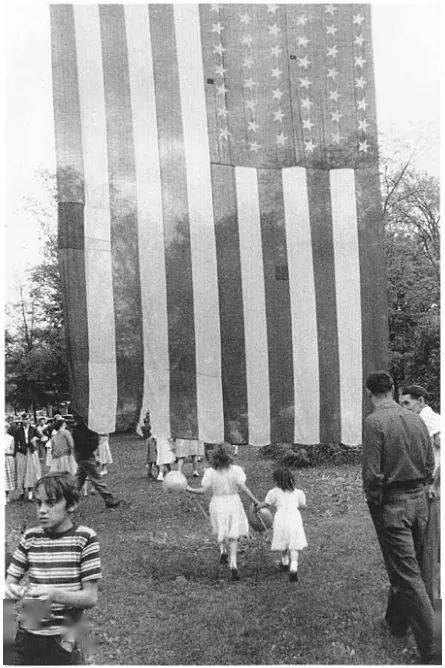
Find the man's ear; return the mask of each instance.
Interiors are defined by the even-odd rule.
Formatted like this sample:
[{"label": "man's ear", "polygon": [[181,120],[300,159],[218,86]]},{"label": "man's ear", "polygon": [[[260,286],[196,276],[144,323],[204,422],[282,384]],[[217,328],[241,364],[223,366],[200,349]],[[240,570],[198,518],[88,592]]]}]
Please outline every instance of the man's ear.
[{"label": "man's ear", "polygon": [[418,400],[420,405],[422,409],[426,406],[425,398],[422,396],[420,396]]}]

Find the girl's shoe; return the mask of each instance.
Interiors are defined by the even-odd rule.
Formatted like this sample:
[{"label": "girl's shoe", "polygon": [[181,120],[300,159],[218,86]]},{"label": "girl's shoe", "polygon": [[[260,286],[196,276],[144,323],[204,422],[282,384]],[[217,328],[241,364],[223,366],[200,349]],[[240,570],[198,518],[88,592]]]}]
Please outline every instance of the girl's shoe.
[{"label": "girl's shoe", "polygon": [[228,555],[226,552],[222,552],[220,555],[220,564],[227,564],[228,562]]},{"label": "girl's shoe", "polygon": [[161,481],[161,483],[164,479],[163,473],[161,472],[160,471],[156,479],[157,481]]},{"label": "girl's shoe", "polygon": [[298,582],[298,573],[295,571],[291,571],[289,574],[289,578],[290,582]]},{"label": "girl's shoe", "polygon": [[238,568],[232,568],[230,569],[231,573],[231,579],[235,581],[239,580]]}]

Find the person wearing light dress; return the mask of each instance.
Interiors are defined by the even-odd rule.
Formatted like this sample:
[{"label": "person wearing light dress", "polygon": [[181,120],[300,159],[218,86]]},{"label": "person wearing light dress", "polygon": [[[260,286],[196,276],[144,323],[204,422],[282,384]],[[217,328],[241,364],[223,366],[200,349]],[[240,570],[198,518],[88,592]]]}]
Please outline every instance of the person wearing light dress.
[{"label": "person wearing light dress", "polygon": [[100,471],[100,475],[102,476],[107,474],[107,465],[113,463],[112,457],[109,444],[109,434],[99,434],[99,443],[97,453],[97,458],[99,463]]},{"label": "person wearing light dress", "polygon": [[72,435],[66,427],[66,421],[59,417],[54,424],[54,432],[51,438],[51,455],[50,472],[55,473],[70,472],[74,477],[78,468],[74,455],[74,441]]}]

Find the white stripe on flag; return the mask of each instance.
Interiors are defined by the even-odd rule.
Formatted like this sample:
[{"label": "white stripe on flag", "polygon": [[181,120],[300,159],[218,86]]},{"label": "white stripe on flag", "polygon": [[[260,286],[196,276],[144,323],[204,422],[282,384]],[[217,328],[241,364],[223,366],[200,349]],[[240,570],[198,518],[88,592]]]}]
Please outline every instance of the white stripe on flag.
[{"label": "white stripe on flag", "polygon": [[146,5],[124,5],[125,12],[135,159],[137,199],[138,237],[144,353],[144,386],[139,424],[141,424],[147,410],[149,410],[152,432],[155,437],[167,438],[171,437],[169,403],[170,389],[166,281],[162,197],[154,82],[149,13]]},{"label": "white stripe on flag", "polygon": [[85,262],[89,357],[89,409],[88,424],[91,429],[100,433],[109,433],[115,430],[117,394],[114,305],[113,296],[110,236],[110,214],[107,145],[104,90],[98,5],[74,5],[74,13],[77,55],[85,187],[85,209],[84,218],[85,240]]},{"label": "white stripe on flag", "polygon": [[246,357],[246,376],[248,407],[249,444],[261,446],[270,443],[270,401],[268,351],[263,261],[257,172],[255,168],[235,167],[235,174],[238,214],[243,301]]},{"label": "white stripe on flag", "polygon": [[209,148],[206,117],[206,106],[198,5],[178,5],[174,6],[175,31],[183,129],[190,227],[194,305],[197,385],[197,406],[199,439],[210,442],[215,442],[224,439],[223,408],[221,372],[221,354],[217,270]]},{"label": "white stripe on flag", "polygon": [[330,170],[330,180],[333,232],[337,314],[339,355],[340,379],[341,434],[342,444],[353,445],[361,442],[362,404],[362,334],[359,252],[354,170],[350,169]]},{"label": "white stripe on flag", "polygon": [[288,262],[292,326],[294,382],[295,409],[294,442],[308,445],[319,443],[319,380],[318,345],[314,275],[306,170],[301,167],[293,167],[282,170]]}]

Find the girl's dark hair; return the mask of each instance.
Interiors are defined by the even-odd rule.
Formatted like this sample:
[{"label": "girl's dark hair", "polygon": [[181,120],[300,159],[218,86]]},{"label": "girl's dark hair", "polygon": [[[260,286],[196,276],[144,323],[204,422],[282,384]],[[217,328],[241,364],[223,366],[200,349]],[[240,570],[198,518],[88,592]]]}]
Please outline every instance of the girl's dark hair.
[{"label": "girl's dark hair", "polygon": [[66,502],[67,507],[73,506],[78,504],[80,499],[79,491],[74,477],[69,472],[65,472],[61,473],[49,473],[38,480],[35,486],[35,492],[37,492],[40,487],[43,487],[48,498],[53,502],[57,502],[64,498]]},{"label": "girl's dark hair", "polygon": [[231,454],[232,450],[232,446],[228,443],[224,442],[216,445],[212,450],[210,454],[210,461],[212,468],[217,469],[228,468],[233,462]]},{"label": "girl's dark hair", "polygon": [[290,469],[284,466],[280,466],[275,468],[273,472],[273,478],[277,486],[281,489],[285,491],[291,491],[295,489],[295,483],[293,475]]}]

